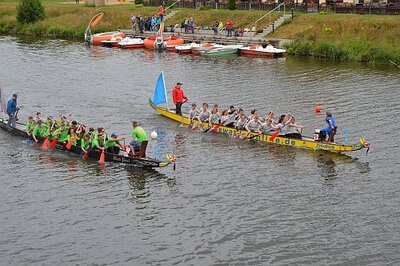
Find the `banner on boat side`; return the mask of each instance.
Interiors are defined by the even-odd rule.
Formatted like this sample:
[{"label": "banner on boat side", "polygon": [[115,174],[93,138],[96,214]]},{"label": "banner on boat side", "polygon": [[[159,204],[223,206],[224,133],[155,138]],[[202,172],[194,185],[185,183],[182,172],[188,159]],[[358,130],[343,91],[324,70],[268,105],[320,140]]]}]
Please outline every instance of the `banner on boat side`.
[{"label": "banner on boat side", "polygon": [[156,86],[154,91],[153,102],[156,105],[164,103],[167,103],[167,97],[165,84],[163,72],[161,72],[157,80]]}]

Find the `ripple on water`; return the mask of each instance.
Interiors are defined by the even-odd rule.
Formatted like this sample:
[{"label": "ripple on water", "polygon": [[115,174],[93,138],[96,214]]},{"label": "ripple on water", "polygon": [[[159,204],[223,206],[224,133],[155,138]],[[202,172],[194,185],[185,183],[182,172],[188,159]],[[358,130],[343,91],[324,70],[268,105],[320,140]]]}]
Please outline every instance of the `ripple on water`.
[{"label": "ripple on water", "polygon": [[[73,113],[78,120],[95,127],[103,126],[130,139],[131,120],[138,120],[148,132],[155,130],[160,134],[157,142],[150,141],[148,151],[150,155],[157,150],[160,156],[173,150],[177,158],[177,170],[168,169],[148,170],[110,165],[100,166],[94,161],[84,161],[59,151],[41,151],[4,132],[0,132],[0,174],[2,202],[0,206],[0,249],[6,265],[35,264],[97,264],[101,265],[166,264],[216,265],[227,264],[315,264],[353,264],[357,265],[396,264],[399,260],[398,174],[399,170],[396,116],[399,110],[398,72],[373,70],[350,64],[290,58],[282,60],[235,58],[205,60],[201,58],[141,50],[129,51],[99,47],[88,48],[81,44],[52,40],[28,42],[3,36],[0,40],[0,56],[7,64],[0,64],[1,84],[4,94],[19,93],[19,102],[25,106],[20,115],[21,120],[40,109],[44,114]],[[305,125],[304,134],[311,135],[314,129],[324,126],[324,116],[316,116],[313,111],[316,104],[334,113],[339,125],[338,140],[343,140],[343,129],[349,128],[349,141],[354,143],[363,135],[372,141],[372,148],[367,156],[363,151],[347,156],[306,151],[272,145],[230,139],[224,136],[194,131],[162,118],[145,105],[152,94],[155,80],[161,70],[165,73],[168,93],[177,81],[181,81],[190,101],[216,103],[223,109],[232,104],[247,111],[257,108],[262,116],[272,109],[278,114],[293,111],[299,123]],[[188,104],[183,109],[188,112]]]}]

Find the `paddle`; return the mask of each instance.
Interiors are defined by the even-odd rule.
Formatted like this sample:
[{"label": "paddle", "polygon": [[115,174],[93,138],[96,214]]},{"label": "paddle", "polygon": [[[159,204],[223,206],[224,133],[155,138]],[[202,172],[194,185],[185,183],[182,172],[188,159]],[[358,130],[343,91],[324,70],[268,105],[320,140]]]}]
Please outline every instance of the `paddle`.
[{"label": "paddle", "polygon": [[86,160],[89,154],[89,152],[87,151],[85,152],[84,153],[82,157],[82,160]]},{"label": "paddle", "polygon": [[55,149],[55,147],[58,142],[58,138],[56,138],[52,140],[50,144],[50,148],[52,149]]},{"label": "paddle", "polygon": [[100,158],[98,162],[100,164],[104,164],[105,162],[105,156],[104,147],[100,156]]},{"label": "paddle", "polygon": [[253,139],[263,134],[261,133],[254,135],[249,138],[249,140]]},{"label": "paddle", "polygon": [[15,121],[18,121],[19,120],[18,115],[18,113],[20,109],[21,108],[17,108],[17,110],[15,114]]},{"label": "paddle", "polygon": [[43,150],[47,149],[49,144],[49,137],[45,137],[47,138],[44,140],[42,145],[41,148]]},{"label": "paddle", "polygon": [[71,136],[66,145],[66,147],[69,151],[70,150],[72,146],[73,142],[73,138],[72,140]]},{"label": "paddle", "polygon": [[211,132],[215,133],[216,131],[221,125],[218,124],[218,125],[209,126],[209,127],[203,130],[204,133]]},{"label": "paddle", "polygon": [[272,141],[270,142],[274,141],[275,138],[279,135],[279,131],[278,130],[274,132],[269,139],[269,141]]}]

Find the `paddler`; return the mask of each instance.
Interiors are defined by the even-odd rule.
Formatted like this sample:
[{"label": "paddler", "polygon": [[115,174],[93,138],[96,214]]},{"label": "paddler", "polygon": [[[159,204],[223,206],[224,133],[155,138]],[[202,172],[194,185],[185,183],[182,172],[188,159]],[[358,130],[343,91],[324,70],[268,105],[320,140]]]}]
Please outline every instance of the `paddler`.
[{"label": "paddler", "polygon": [[119,138],[117,133],[116,132],[112,132],[111,136],[107,139],[105,143],[105,147],[108,153],[117,154],[119,154],[121,147],[123,150],[123,147],[120,142],[121,140],[122,142],[123,138]]},{"label": "paddler", "polygon": [[181,115],[182,115],[182,111],[181,110],[182,104],[188,100],[188,99],[185,95],[181,87],[182,83],[178,82],[172,91],[173,101],[176,106],[176,111],[175,109],[176,114]]},{"label": "paddler", "polygon": [[97,134],[94,134],[93,137],[91,145],[91,148],[94,149],[104,150],[106,148],[104,147],[105,141],[105,137],[103,128],[98,128],[98,130]]},{"label": "paddler", "polygon": [[190,127],[193,123],[193,121],[197,116],[198,114],[199,116],[199,111],[198,111],[196,103],[192,103],[191,106],[191,110],[189,112],[189,118],[190,122],[189,125]]},{"label": "paddler", "polygon": [[64,123],[61,123],[53,132],[52,134],[53,138],[58,138],[58,142],[64,143],[68,141],[69,136],[68,133],[68,129],[65,125]]},{"label": "paddler", "polygon": [[37,124],[32,132],[32,136],[35,142],[38,142],[38,137],[45,138],[46,138],[48,133],[47,132],[48,130],[44,125],[42,120],[38,120],[37,123]]},{"label": "paddler", "polygon": [[85,133],[82,138],[81,141],[81,150],[85,153],[87,153],[89,150],[91,146],[90,139],[90,135],[87,133]]},{"label": "paddler", "polygon": [[26,134],[30,137],[31,136],[34,129],[36,125],[34,120],[33,116],[29,116],[28,121],[26,124],[26,128],[25,130]]},{"label": "paddler", "polygon": [[134,121],[132,121],[133,130],[132,132],[132,136],[133,140],[130,143],[132,152],[133,150],[134,152],[135,142],[136,140],[139,145],[140,145],[139,157],[141,158],[145,158],[146,156],[146,152],[148,141],[148,137],[146,133],[143,128],[139,126],[138,122]]}]

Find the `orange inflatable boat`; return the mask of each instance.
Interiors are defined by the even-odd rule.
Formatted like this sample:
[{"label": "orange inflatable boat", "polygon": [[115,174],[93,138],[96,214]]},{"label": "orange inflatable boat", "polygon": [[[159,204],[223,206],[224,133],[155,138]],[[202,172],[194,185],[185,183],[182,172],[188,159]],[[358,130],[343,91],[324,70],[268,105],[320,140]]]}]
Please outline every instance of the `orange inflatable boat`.
[{"label": "orange inflatable boat", "polygon": [[90,43],[94,45],[101,45],[102,43],[102,41],[109,41],[114,38],[114,39],[120,36],[121,40],[126,37],[125,33],[117,31],[115,32],[107,32],[94,34],[90,36]]},{"label": "orange inflatable boat", "polygon": [[172,35],[168,37],[156,36],[151,36],[149,37],[144,40],[144,44],[145,48],[150,49],[174,49],[175,47],[176,46],[184,44],[184,40],[180,37],[175,35]]}]

